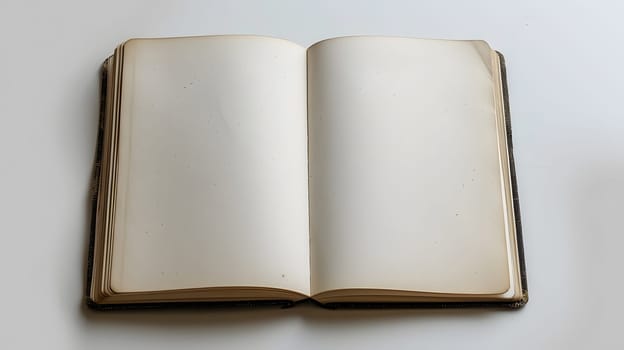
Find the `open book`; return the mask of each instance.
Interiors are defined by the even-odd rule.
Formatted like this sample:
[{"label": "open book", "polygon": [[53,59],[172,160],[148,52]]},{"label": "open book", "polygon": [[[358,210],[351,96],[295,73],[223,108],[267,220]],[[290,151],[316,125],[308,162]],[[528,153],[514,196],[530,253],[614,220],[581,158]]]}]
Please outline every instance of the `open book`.
[{"label": "open book", "polygon": [[321,41],[307,49],[285,40],[253,36],[210,36],[206,37],[128,40],[105,62],[102,117],[95,186],[96,191],[87,298],[92,306],[137,305],[188,302],[297,301],[310,298],[324,305],[378,303],[502,304],[520,307],[527,300],[517,206],[514,202],[513,168],[502,58],[483,41],[430,40],[390,37],[347,37]]}]

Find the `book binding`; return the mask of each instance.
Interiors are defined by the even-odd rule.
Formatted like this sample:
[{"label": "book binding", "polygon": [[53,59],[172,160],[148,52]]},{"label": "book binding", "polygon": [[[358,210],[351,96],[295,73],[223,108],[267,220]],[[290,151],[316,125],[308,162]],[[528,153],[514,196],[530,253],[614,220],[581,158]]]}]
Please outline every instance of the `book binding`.
[{"label": "book binding", "polygon": [[522,294],[522,298],[517,301],[481,301],[469,302],[399,302],[395,303],[381,302],[351,302],[321,303],[311,299],[295,302],[288,300],[227,301],[184,301],[112,304],[98,303],[90,298],[93,273],[94,244],[95,244],[97,204],[103,148],[104,129],[108,66],[110,58],[105,60],[101,68],[100,97],[100,111],[95,161],[92,174],[91,191],[91,211],[85,294],[85,302],[88,307],[95,310],[167,309],[176,308],[219,308],[242,307],[290,307],[305,302],[310,302],[327,309],[356,308],[360,309],[405,308],[477,308],[489,307],[517,309],[523,307],[528,301],[528,288],[521,218],[517,179],[513,151],[512,134],[506,66],[504,56],[497,51],[500,60],[506,130],[509,162],[511,178],[513,208],[514,212]]}]

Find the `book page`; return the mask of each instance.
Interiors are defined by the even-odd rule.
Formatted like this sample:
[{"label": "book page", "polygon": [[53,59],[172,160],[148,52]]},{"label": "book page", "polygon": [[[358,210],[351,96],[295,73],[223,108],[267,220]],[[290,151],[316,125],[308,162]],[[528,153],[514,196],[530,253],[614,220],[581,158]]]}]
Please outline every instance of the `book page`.
[{"label": "book page", "polygon": [[283,40],[248,36],[216,36],[210,37],[132,40],[124,45],[123,87],[121,102],[120,146],[113,263],[111,280],[112,288],[118,292],[149,291],[192,288],[241,286],[281,288],[309,294],[306,97],[306,54],[304,48]]},{"label": "book page", "polygon": [[499,294],[508,291],[510,284],[506,238],[508,229],[502,183],[492,72],[492,52],[484,42],[429,40],[381,37],[350,37],[323,41],[308,49],[308,72],[311,269],[313,294],[334,289],[355,288],[390,289],[439,293]]}]

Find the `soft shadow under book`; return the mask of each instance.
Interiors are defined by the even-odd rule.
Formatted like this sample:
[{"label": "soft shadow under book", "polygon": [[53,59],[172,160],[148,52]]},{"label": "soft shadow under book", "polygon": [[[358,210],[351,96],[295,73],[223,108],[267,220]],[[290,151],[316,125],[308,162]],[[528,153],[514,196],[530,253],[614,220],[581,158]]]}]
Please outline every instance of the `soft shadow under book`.
[{"label": "soft shadow under book", "polygon": [[285,40],[256,36],[217,36],[130,40],[120,45],[103,64],[101,114],[93,189],[93,215],[88,267],[87,304],[100,309],[202,305],[290,304],[309,299],[322,306],[496,306],[521,307],[528,299],[511,138],[504,57],[483,41],[354,36],[325,40],[306,48]]}]

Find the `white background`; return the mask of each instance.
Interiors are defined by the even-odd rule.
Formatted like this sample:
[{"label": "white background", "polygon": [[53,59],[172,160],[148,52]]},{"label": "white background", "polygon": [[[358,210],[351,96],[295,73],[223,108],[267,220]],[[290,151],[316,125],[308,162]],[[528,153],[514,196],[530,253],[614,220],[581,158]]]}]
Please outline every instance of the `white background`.
[{"label": "white background", "polygon": [[[313,1],[234,2],[112,1],[71,1],[3,1],[0,5],[0,240],[1,302],[0,348],[116,349],[131,348],[323,348],[480,348],[611,348],[624,346],[621,332],[623,275],[620,254],[623,246],[624,172],[624,21],[623,1],[457,1]],[[257,34],[281,37],[307,46],[323,38],[355,34],[378,34],[422,37],[484,39],[505,54],[508,64],[514,137],[531,300],[521,311],[461,310],[330,311],[308,306],[285,310],[225,310],[100,313],[87,310],[82,303],[88,227],[88,187],[95,146],[98,105],[98,69],[103,59],[126,38],[212,34]]]}]

